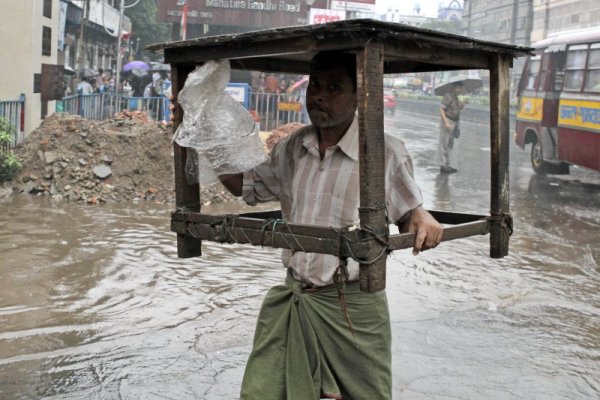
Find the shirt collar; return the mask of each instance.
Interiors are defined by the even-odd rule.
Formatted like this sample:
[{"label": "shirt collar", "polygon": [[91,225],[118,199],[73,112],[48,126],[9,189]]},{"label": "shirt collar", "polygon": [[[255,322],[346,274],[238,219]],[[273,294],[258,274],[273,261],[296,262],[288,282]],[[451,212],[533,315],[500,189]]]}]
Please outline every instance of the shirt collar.
[{"label": "shirt collar", "polygon": [[[357,162],[359,158],[358,151],[358,115],[356,114],[350,126],[344,135],[336,145],[341,151],[353,160]],[[318,152],[318,140],[316,128],[312,125],[303,141],[303,144],[306,149],[316,148]]]}]

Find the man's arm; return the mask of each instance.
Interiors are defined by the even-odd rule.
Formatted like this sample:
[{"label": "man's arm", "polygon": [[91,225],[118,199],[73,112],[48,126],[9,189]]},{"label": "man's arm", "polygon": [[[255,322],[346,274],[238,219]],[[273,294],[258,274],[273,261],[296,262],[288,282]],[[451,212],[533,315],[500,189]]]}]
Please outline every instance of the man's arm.
[{"label": "man's arm", "polygon": [[448,119],[446,115],[445,110],[443,107],[440,107],[440,114],[445,127],[446,127],[447,130],[451,129],[451,125],[449,124]]},{"label": "man's arm", "polygon": [[410,211],[410,215],[407,220],[397,224],[401,233],[416,233],[413,250],[413,254],[417,255],[421,250],[425,250],[436,247],[441,241],[443,232],[443,228],[441,224],[437,222],[433,216],[421,206],[418,207]]}]

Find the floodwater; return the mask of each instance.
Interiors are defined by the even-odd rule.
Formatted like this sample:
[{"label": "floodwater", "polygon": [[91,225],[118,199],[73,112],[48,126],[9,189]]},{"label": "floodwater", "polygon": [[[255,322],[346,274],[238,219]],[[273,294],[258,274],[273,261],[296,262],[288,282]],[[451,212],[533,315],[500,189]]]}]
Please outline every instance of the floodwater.
[{"label": "floodwater", "polygon": [[[278,260],[278,251],[257,247],[203,243],[203,258],[177,259],[175,235],[169,232],[169,206],[153,205],[78,206],[31,196],[17,196],[0,203],[0,399],[178,399],[237,399],[245,362],[250,349],[256,316],[265,290],[283,280],[285,273]],[[488,235],[445,243],[416,257],[408,249],[392,253],[388,263],[388,295],[392,319],[394,386],[394,399],[599,399],[600,393],[600,174],[575,168],[570,176],[536,177],[530,169],[527,152],[512,147],[511,152],[511,209],[515,227],[508,258],[489,259]],[[489,143],[487,126],[463,123],[463,133],[456,146],[458,174],[440,176],[436,164],[437,120],[399,113],[387,120],[386,130],[404,139],[414,158],[417,177],[430,209],[484,213],[489,211]],[[204,207],[208,213],[237,212],[241,206],[235,202],[224,207]]]}]

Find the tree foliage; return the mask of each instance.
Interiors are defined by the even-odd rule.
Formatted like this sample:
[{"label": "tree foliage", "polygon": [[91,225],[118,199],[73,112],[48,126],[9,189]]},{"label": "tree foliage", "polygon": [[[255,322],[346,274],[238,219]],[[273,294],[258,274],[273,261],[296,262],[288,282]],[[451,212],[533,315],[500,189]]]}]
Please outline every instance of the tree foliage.
[{"label": "tree foliage", "polygon": [[[144,58],[156,59],[161,56],[151,52],[143,51],[143,47],[150,44],[169,41],[171,33],[171,24],[157,21],[157,4],[156,0],[140,0],[136,5],[125,9],[125,13],[130,19],[132,23],[132,28],[133,34],[132,39],[133,43],[137,43],[137,38],[139,38],[138,58],[143,54]],[[126,6],[128,2],[123,0]]]},{"label": "tree foliage", "polygon": [[430,19],[419,27],[423,28],[447,33],[461,35],[461,25],[459,20],[449,20]]},{"label": "tree foliage", "polygon": [[6,149],[5,146],[14,140],[15,130],[10,121],[4,117],[0,117],[0,182],[9,181],[17,174],[21,167],[21,163],[12,151]]}]

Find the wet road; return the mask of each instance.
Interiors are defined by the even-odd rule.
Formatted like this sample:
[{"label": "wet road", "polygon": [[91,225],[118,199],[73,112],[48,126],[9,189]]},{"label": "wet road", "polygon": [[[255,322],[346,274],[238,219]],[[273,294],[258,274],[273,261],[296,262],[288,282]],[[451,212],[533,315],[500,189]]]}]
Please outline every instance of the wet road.
[{"label": "wet road", "polygon": [[[82,207],[24,195],[0,203],[0,399],[235,399],[250,347],[256,315],[265,291],[285,277],[276,253],[267,249],[206,243],[202,259],[177,260],[174,235],[169,232],[169,208],[154,205]],[[600,175],[575,168],[569,177],[536,177],[530,169],[527,152],[512,147],[511,152],[511,210],[516,224],[508,257],[497,261],[488,257],[488,236],[448,242],[415,258],[408,249],[391,254],[388,265],[388,294],[393,323],[394,399],[590,399],[600,397]],[[437,120],[428,121],[418,115],[398,113],[387,121],[387,131],[404,139],[415,160],[416,175],[426,198],[426,206],[431,209],[487,213],[489,206],[489,137],[487,126],[465,123],[456,148],[458,174],[440,176],[435,162],[437,151]],[[238,211],[238,204],[230,204],[228,209],[204,208],[213,213]]]}]

